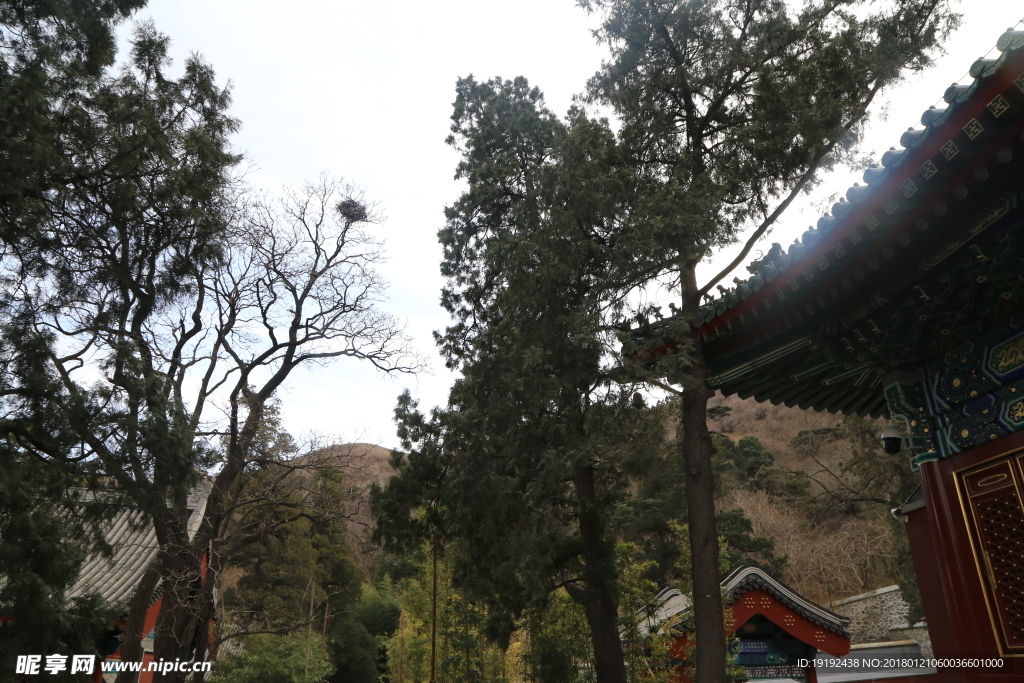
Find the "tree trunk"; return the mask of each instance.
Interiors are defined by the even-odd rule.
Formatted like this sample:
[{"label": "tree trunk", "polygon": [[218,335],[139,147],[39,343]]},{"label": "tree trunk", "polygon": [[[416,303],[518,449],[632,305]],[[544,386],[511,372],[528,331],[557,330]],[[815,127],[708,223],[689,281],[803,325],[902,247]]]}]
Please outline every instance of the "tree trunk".
[{"label": "tree trunk", "polygon": [[[211,552],[200,598],[200,606],[198,632],[194,661],[199,662],[215,658],[215,652],[210,651],[211,627],[211,619],[215,617],[214,592],[219,568],[214,566],[215,554]],[[206,672],[198,672],[193,675],[192,683],[205,683]]]},{"label": "tree trunk", "polygon": [[618,605],[614,589],[615,566],[613,554],[606,540],[603,525],[597,503],[596,486],[593,466],[577,466],[574,473],[574,484],[580,506],[579,525],[584,563],[583,586],[569,584],[565,587],[570,596],[584,607],[593,646],[596,678],[597,683],[626,683],[627,675],[618,623]]},{"label": "tree trunk", "polygon": [[[172,662],[189,660],[200,619],[202,587],[200,568],[202,557],[194,545],[187,540],[186,531],[182,528],[162,552],[161,572],[162,586],[162,603],[157,621],[154,648],[154,658],[158,661]],[[170,671],[153,678],[169,683],[182,683],[190,672]]]},{"label": "tree trunk", "polygon": [[682,452],[685,468],[685,488],[688,512],[693,590],[697,665],[695,683],[724,683],[726,670],[726,645],[719,571],[719,547],[715,515],[714,484],[711,461],[714,450],[706,422],[707,401],[712,393],[707,384],[707,369],[704,362],[699,321],[699,299],[694,264],[686,264],[681,270],[682,292],[682,309],[688,317],[688,335],[691,342],[692,364],[681,402],[680,423],[683,433]]},{"label": "tree trunk", "polygon": [[[153,594],[159,579],[159,557],[156,557],[144,573],[142,578],[137,586],[129,604],[127,623],[122,636],[121,661],[128,662],[135,662],[142,661],[143,655],[143,648],[142,643],[144,623],[149,610]],[[116,683],[134,683],[139,677],[137,672],[123,671],[117,674]]]},{"label": "tree trunk", "polygon": [[432,592],[431,615],[431,644],[430,667],[430,676],[429,683],[436,683],[436,650],[437,628],[437,560],[438,542],[435,536],[432,542]]}]

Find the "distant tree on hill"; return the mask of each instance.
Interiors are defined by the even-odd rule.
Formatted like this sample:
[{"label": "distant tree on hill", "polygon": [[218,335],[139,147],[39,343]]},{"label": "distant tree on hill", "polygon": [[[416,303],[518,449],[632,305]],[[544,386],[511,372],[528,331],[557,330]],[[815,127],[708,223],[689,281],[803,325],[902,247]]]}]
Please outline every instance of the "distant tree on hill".
[{"label": "distant tree on hill", "polygon": [[720,406],[709,406],[707,410],[707,418],[710,420],[719,420],[727,416],[732,412],[732,408],[729,406]]}]

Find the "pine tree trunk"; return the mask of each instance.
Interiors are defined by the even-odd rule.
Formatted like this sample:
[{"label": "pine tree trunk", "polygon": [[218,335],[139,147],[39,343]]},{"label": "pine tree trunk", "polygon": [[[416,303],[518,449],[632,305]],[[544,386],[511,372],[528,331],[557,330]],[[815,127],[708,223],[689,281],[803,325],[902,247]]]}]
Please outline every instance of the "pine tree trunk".
[{"label": "pine tree trunk", "polygon": [[[172,662],[189,660],[199,622],[201,587],[201,555],[187,539],[187,533],[183,526],[173,534],[173,539],[162,552],[161,570],[162,603],[155,630],[154,657],[156,661]],[[188,673],[173,671],[153,678],[168,683],[183,683]]]},{"label": "pine tree trunk", "polygon": [[584,607],[593,646],[596,678],[597,683],[626,683],[627,677],[618,623],[618,605],[614,590],[614,578],[615,574],[614,557],[605,537],[605,532],[598,507],[594,469],[588,465],[575,468],[574,483],[580,507],[579,524],[584,564],[584,586],[572,585],[567,586],[567,591],[572,598]]},{"label": "pine tree trunk", "polygon": [[699,298],[694,264],[687,264],[681,270],[683,311],[689,316],[688,329],[693,361],[681,403],[680,422],[683,432],[682,452],[685,468],[685,488],[688,512],[696,637],[697,665],[695,683],[725,683],[726,645],[719,571],[719,547],[715,515],[714,484],[711,461],[714,450],[706,422],[707,401],[712,393],[707,384],[707,369],[704,362],[699,321]]},{"label": "pine tree trunk", "polygon": [[435,537],[432,542],[432,592],[431,615],[431,644],[430,667],[430,676],[429,683],[436,683],[436,651],[437,629],[437,560],[438,542]]}]

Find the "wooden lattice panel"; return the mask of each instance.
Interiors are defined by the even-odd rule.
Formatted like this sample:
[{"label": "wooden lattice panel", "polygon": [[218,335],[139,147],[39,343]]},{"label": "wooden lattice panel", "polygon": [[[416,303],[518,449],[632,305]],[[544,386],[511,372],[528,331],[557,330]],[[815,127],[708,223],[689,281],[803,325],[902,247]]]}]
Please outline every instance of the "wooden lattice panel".
[{"label": "wooden lattice panel", "polygon": [[990,611],[1001,649],[1007,654],[1024,654],[1024,500],[1021,495],[1024,490],[1024,455],[1014,454],[961,473],[960,478],[961,490],[968,502],[965,510]]},{"label": "wooden lattice panel", "polygon": [[1005,606],[1006,618],[1011,637],[1015,640],[1024,640],[1024,511],[1018,498],[1008,495],[977,504],[978,519],[984,532],[984,542],[992,570],[994,582]]}]

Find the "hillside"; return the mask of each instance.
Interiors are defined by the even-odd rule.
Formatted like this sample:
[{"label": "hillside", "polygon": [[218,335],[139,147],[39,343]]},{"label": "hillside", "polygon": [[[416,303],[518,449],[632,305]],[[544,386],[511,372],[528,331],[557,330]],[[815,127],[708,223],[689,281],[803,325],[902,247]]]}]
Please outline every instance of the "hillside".
[{"label": "hillside", "polygon": [[[742,509],[752,523],[755,533],[773,540],[776,553],[789,558],[782,579],[803,594],[826,605],[841,598],[898,582],[901,577],[900,564],[905,544],[903,533],[887,512],[893,506],[885,498],[898,498],[916,475],[910,473],[903,455],[885,457],[872,440],[884,427],[884,420],[850,418],[731,397],[715,396],[708,405],[731,409],[726,416],[708,421],[710,428],[738,443],[744,437],[756,437],[771,454],[777,467],[808,483],[806,496],[793,500],[753,487],[733,484],[719,501],[720,510]],[[857,438],[868,441],[857,455]]]},{"label": "hillside", "polygon": [[349,500],[347,510],[349,539],[355,561],[368,580],[372,576],[375,549],[371,539],[373,527],[373,519],[369,509],[369,488],[374,483],[383,486],[393,473],[389,463],[391,451],[381,446],[364,443],[335,445],[318,452],[316,456],[334,460],[338,468],[346,477],[349,484]]},{"label": "hillside", "polygon": [[[885,425],[883,420],[855,420],[852,426],[840,416],[730,397],[714,396],[708,408],[728,409],[726,415],[709,421],[710,429],[738,443],[746,437],[756,438],[772,456],[776,467],[808,481],[806,497],[796,500],[737,482],[726,482],[726,494],[719,499],[720,511],[740,509],[752,523],[755,534],[773,540],[776,554],[788,558],[782,579],[796,590],[824,604],[899,581],[899,563],[903,537],[888,513],[889,505],[875,501],[848,501],[862,493],[863,484],[847,468],[855,456],[854,444],[847,433],[850,428],[877,435]],[[368,497],[370,483],[384,484],[391,475],[390,450],[370,444],[340,444],[326,450],[350,480],[349,532],[356,561],[369,578],[373,570],[372,517],[369,512]],[[895,456],[894,464],[902,463],[901,456]]]}]

